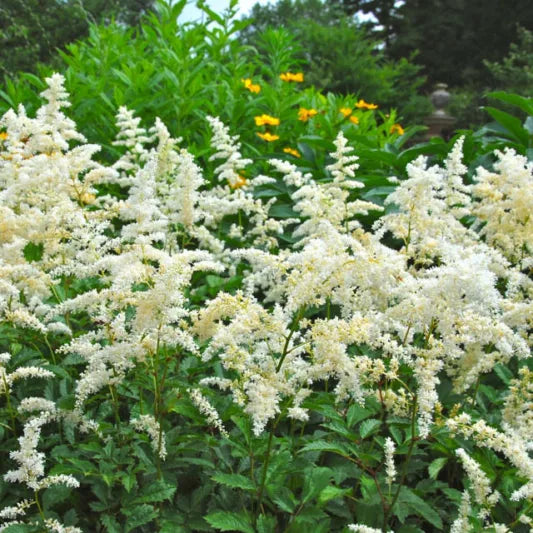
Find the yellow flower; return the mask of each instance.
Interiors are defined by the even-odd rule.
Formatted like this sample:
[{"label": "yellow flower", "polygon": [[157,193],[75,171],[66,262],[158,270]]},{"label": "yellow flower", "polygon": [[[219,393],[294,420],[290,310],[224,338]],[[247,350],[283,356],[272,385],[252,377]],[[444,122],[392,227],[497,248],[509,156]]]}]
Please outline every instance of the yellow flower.
[{"label": "yellow flower", "polygon": [[399,135],[403,135],[405,131],[400,124],[396,123],[391,126],[390,131],[391,134],[398,133]]},{"label": "yellow flower", "polygon": [[358,108],[363,109],[371,109],[369,110],[377,109],[378,107],[378,105],[372,103],[368,103],[366,102],[362,99],[361,99],[354,105]]},{"label": "yellow flower", "polygon": [[261,89],[260,85],[256,84],[253,84],[251,78],[246,78],[248,79],[241,79],[242,83],[243,83],[245,88],[254,93],[259,93]]},{"label": "yellow flower", "polygon": [[291,82],[303,82],[304,80],[304,76],[302,72],[294,73],[288,72],[280,74],[280,78],[282,81]]},{"label": "yellow flower", "polygon": [[254,117],[255,123],[257,126],[266,125],[277,126],[280,122],[279,118],[277,118],[264,114],[263,115],[257,116]]},{"label": "yellow flower", "polygon": [[0,132],[0,141],[3,141],[7,139],[8,137],[8,136],[7,132]]},{"label": "yellow flower", "polygon": [[247,181],[245,177],[240,174],[239,173],[238,177],[233,184],[229,183],[229,187],[232,189],[238,189],[246,185]]},{"label": "yellow flower", "polygon": [[359,120],[358,117],[354,116],[350,116],[349,119],[353,124],[359,124]]},{"label": "yellow flower", "polygon": [[81,203],[86,205],[88,204],[92,204],[96,200],[96,196],[93,194],[86,192],[84,192],[80,197],[79,199]]},{"label": "yellow flower", "polygon": [[352,112],[352,110],[353,109],[344,107],[340,109],[340,113],[346,118],[350,116]]},{"label": "yellow flower", "polygon": [[286,147],[282,150],[286,153],[294,156],[295,157],[300,158],[301,156],[301,155],[298,151],[298,150],[288,147]]},{"label": "yellow flower", "polygon": [[312,109],[300,108],[298,112],[298,119],[305,122],[309,120],[309,118],[310,118],[314,117],[318,113],[316,109],[310,108]]},{"label": "yellow flower", "polygon": [[272,134],[268,132],[263,133],[259,132],[257,132],[257,135],[264,140],[268,142],[272,142],[278,140],[280,136]]}]

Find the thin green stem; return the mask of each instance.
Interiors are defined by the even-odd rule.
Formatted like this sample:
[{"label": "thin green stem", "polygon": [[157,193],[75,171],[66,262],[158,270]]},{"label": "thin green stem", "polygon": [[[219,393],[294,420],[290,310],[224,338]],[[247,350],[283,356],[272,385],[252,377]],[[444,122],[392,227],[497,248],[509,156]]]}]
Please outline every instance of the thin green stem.
[{"label": "thin green stem", "polygon": [[35,502],[38,508],[40,516],[44,524],[45,518],[44,512],[39,499],[39,494],[37,490],[34,491],[34,496]]},{"label": "thin green stem", "polygon": [[302,308],[300,311],[299,309],[291,327],[291,329],[285,340],[285,343],[283,349],[282,355],[280,359],[276,368],[276,373],[280,370],[285,358],[289,352],[288,348],[290,341],[296,330],[298,324],[304,312]]},{"label": "thin green stem", "polygon": [[261,478],[261,482],[258,493],[257,502],[257,507],[256,511],[255,522],[256,522],[261,512],[265,512],[262,506],[262,503],[268,468],[270,460],[273,440],[275,430],[277,425],[277,421],[271,425],[265,460],[262,471]]},{"label": "thin green stem", "polygon": [[120,420],[119,408],[118,399],[114,385],[109,385],[109,388],[112,400],[115,419],[116,424],[117,426],[117,430],[120,434],[121,421]]},{"label": "thin green stem", "polygon": [[408,468],[414,447],[415,443],[418,440],[415,436],[416,417],[417,409],[417,397],[415,394],[413,403],[411,421],[411,438],[407,454],[404,463],[401,477],[396,491],[391,503],[385,510],[382,529],[384,533],[388,532],[388,525],[389,517],[398,499],[402,487],[407,476]]}]

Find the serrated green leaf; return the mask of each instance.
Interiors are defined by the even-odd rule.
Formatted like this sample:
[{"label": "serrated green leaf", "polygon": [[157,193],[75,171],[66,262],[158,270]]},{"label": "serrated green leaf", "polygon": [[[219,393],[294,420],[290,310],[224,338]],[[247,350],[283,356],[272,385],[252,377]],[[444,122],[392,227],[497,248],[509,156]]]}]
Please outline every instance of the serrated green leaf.
[{"label": "serrated green leaf", "polygon": [[298,450],[298,453],[306,452],[311,451],[330,452],[337,453],[344,456],[350,455],[350,453],[346,447],[340,443],[336,443],[322,440],[318,440],[309,443],[304,446]]},{"label": "serrated green leaf", "polygon": [[261,514],[258,518],[256,526],[257,533],[274,533],[276,530],[276,526],[277,524],[275,516]]},{"label": "serrated green leaf", "polygon": [[461,502],[462,498],[462,494],[459,490],[451,488],[443,488],[442,491],[444,493],[455,503],[458,504]]},{"label": "serrated green leaf", "polygon": [[176,487],[169,484],[162,480],[158,480],[145,487],[142,487],[142,491],[140,495],[135,498],[132,503],[136,504],[141,503],[146,503],[161,502],[165,500],[170,500],[176,490]]},{"label": "serrated green leaf", "polygon": [[122,484],[128,493],[129,493],[136,483],[136,476],[131,471],[130,473],[126,473],[122,476],[121,480]]},{"label": "serrated green leaf", "polygon": [[103,514],[100,518],[101,523],[106,529],[108,533],[121,533],[121,528],[119,523],[116,518],[108,514]]},{"label": "serrated green leaf", "polygon": [[333,473],[331,469],[326,467],[317,467],[315,466],[305,471],[304,485],[302,493],[302,501],[306,502],[317,496],[330,482],[331,478],[333,477]]},{"label": "serrated green leaf", "polygon": [[283,486],[279,487],[275,487],[275,490],[269,490],[269,495],[273,502],[282,510],[288,513],[292,513],[296,507],[298,503],[297,499],[291,491],[286,487]]},{"label": "serrated green leaf", "polygon": [[242,475],[238,474],[230,474],[221,473],[214,475],[211,479],[223,485],[234,488],[238,488],[246,490],[255,490],[255,484],[248,478]]},{"label": "serrated green leaf", "polygon": [[494,371],[499,378],[506,384],[504,385],[509,385],[510,382],[513,377],[512,373],[506,366],[499,363],[494,366]]},{"label": "serrated green leaf", "polygon": [[436,479],[440,471],[444,466],[447,463],[448,459],[447,457],[441,457],[432,461],[428,467],[428,471],[431,479]]},{"label": "serrated green leaf", "polygon": [[204,517],[209,524],[216,529],[223,531],[238,531],[244,533],[255,533],[249,518],[241,513],[237,513],[226,511],[217,511]]},{"label": "serrated green leaf", "polygon": [[442,521],[439,515],[430,505],[408,488],[404,486],[401,488],[399,497],[396,505],[401,505],[403,504],[408,505],[414,514],[421,517],[438,529],[442,529],[443,526]]},{"label": "serrated green leaf", "polygon": [[349,407],[346,419],[348,427],[351,428],[358,423],[372,415],[372,411],[365,408],[358,404],[354,404]]},{"label": "serrated green leaf", "polygon": [[331,485],[329,485],[323,489],[320,493],[318,497],[318,501],[320,504],[324,504],[331,500],[338,498],[341,498],[352,490],[348,488],[344,489]]},{"label": "serrated green leaf", "polygon": [[140,526],[150,523],[153,519],[157,517],[157,513],[153,506],[146,504],[132,507],[122,507],[121,512],[128,517],[127,518],[125,529],[127,533]]},{"label": "serrated green leaf", "polygon": [[[316,528],[318,521],[328,517],[328,515],[322,510],[312,506],[309,506],[299,513],[297,518],[297,522],[308,524],[313,524],[313,531],[321,531],[324,529],[318,529]],[[327,529],[326,531],[331,531],[331,529]]]},{"label": "serrated green leaf", "polygon": [[43,491],[42,496],[42,500],[43,506],[45,510],[50,510],[53,506],[66,500],[70,495],[73,490],[65,485],[53,485]]},{"label": "serrated green leaf", "polygon": [[403,435],[401,429],[398,428],[397,425],[393,424],[394,423],[389,423],[389,428],[388,426],[389,431],[393,437],[397,445],[401,445],[403,442]]},{"label": "serrated green leaf", "polygon": [[377,432],[377,431],[381,425],[381,420],[375,419],[369,419],[362,422],[360,426],[360,434],[363,439],[367,437],[373,433]]},{"label": "serrated green leaf", "polygon": [[41,260],[43,255],[44,249],[44,244],[40,243],[36,244],[32,242],[28,242],[23,249],[23,253],[26,260],[31,263],[37,261]]}]

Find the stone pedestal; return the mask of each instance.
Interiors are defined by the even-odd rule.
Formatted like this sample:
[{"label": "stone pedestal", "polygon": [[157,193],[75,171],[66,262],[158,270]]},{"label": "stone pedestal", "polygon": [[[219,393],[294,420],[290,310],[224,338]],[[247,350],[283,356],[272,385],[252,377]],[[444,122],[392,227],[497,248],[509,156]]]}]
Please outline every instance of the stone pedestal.
[{"label": "stone pedestal", "polygon": [[426,141],[433,137],[438,136],[448,140],[451,136],[453,132],[453,126],[455,122],[455,118],[447,114],[445,108],[448,104],[451,96],[447,90],[447,85],[443,83],[436,84],[435,91],[431,94],[431,101],[435,108],[435,111],[424,121],[429,128],[425,135]]}]

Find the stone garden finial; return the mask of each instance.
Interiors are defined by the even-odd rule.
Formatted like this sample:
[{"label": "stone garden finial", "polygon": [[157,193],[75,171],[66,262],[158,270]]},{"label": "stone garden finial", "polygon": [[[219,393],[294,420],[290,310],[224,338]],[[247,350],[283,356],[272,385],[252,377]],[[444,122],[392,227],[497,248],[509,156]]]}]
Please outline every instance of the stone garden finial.
[{"label": "stone garden finial", "polygon": [[428,116],[425,122],[429,128],[425,135],[427,140],[438,135],[446,139],[452,134],[452,127],[455,122],[455,118],[451,116],[445,111],[445,107],[448,105],[450,98],[450,93],[446,90],[448,86],[444,83],[439,83],[435,85],[435,89],[430,96],[431,101],[435,108],[435,110],[432,114]]}]

